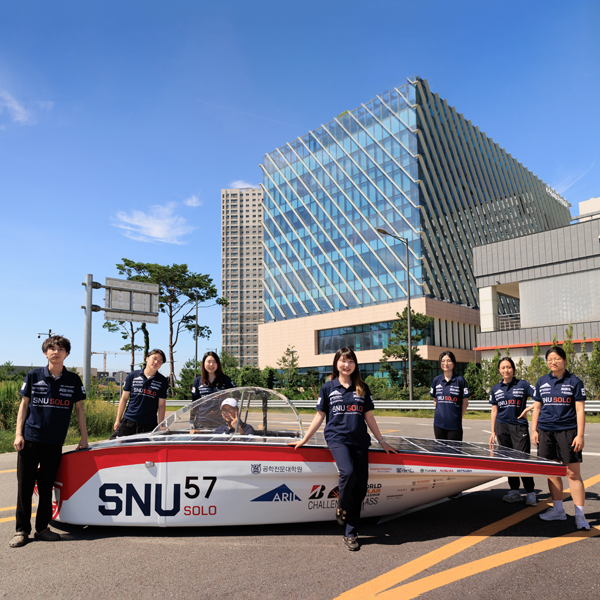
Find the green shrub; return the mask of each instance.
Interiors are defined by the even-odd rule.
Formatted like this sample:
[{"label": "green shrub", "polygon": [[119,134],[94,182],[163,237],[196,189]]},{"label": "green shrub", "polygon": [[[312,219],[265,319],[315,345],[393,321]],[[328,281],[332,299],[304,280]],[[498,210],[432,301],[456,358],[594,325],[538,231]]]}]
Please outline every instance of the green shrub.
[{"label": "green shrub", "polygon": [[[107,437],[112,433],[117,414],[117,406],[96,397],[91,398],[83,401],[83,405],[86,418],[86,424],[88,435],[93,436],[99,436],[106,435]],[[70,428],[79,433],[79,428],[75,411],[74,409],[71,416]]]},{"label": "green shrub", "polygon": [[22,382],[18,381],[4,381],[0,383],[0,430],[15,430],[18,411],[21,399],[19,392]]}]

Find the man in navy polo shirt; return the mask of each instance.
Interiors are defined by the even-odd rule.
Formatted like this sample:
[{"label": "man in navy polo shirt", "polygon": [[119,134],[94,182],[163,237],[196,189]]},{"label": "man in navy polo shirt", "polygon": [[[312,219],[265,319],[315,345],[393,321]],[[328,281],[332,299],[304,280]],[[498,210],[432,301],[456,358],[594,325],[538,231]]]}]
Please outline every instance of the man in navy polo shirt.
[{"label": "man in navy polo shirt", "polygon": [[48,367],[30,370],[20,391],[22,398],[18,413],[14,446],[18,453],[17,471],[18,489],[16,516],[16,533],[9,543],[10,547],[20,547],[27,544],[31,530],[31,502],[36,480],[39,494],[36,518],[36,539],[46,541],[59,541],[61,536],[48,527],[52,517],[52,490],[62,455],[62,448],[69,426],[72,410],[75,409],[81,435],[77,450],[88,447],[85,416],[81,402],[85,397],[85,391],[78,375],[67,370],[64,366],[64,361],[70,352],[71,346],[69,340],[61,336],[52,336],[43,341],[42,350],[48,361]]},{"label": "man in navy polo shirt", "polygon": [[166,357],[163,351],[159,349],[153,349],[148,355],[145,369],[133,371],[127,377],[119,404],[117,416],[114,426],[114,431],[110,439],[152,431],[159,423],[164,420],[166,408],[166,398],[168,390],[168,381],[158,370],[166,361]]},{"label": "man in navy polo shirt", "polygon": [[[591,529],[584,515],[585,489],[580,472],[584,442],[586,393],[581,380],[566,370],[567,356],[562,348],[554,346],[546,352],[546,360],[551,372],[537,380],[534,398],[535,403],[532,418],[532,442],[538,446],[538,457],[559,461],[566,465],[571,494],[575,507],[575,519],[577,529]],[[563,485],[561,477],[550,477],[548,480],[553,506],[539,516],[545,521],[566,520],[567,516],[563,508]]]}]

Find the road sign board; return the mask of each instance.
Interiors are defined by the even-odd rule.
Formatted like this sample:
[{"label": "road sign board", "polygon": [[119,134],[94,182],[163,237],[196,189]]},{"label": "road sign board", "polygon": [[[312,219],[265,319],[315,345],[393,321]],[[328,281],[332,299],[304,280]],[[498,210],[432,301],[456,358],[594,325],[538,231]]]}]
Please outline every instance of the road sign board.
[{"label": "road sign board", "polygon": [[106,277],[105,282],[105,319],[110,320],[152,323],[158,323],[158,303],[159,285],[112,278]]}]

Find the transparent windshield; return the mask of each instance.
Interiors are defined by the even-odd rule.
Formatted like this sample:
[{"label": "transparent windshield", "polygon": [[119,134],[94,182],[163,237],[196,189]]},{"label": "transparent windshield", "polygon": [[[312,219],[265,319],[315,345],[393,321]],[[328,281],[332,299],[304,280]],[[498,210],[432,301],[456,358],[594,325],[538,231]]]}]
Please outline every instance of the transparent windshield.
[{"label": "transparent windshield", "polygon": [[186,405],[160,423],[153,433],[174,432],[204,434],[255,435],[281,437],[302,437],[304,433],[300,417],[293,405],[288,399],[272,390],[254,387],[245,387],[222,390]]}]

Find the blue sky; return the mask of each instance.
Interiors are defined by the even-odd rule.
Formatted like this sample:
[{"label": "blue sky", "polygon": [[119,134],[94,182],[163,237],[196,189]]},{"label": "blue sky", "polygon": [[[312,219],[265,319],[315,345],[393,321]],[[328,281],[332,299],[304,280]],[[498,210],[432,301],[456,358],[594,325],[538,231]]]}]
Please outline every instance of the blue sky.
[{"label": "blue sky", "polygon": [[[600,4],[597,0],[564,2],[552,1],[335,0],[294,2],[105,0],[101,1],[22,1],[3,4],[0,12],[0,238],[2,289],[0,296],[1,333],[0,360],[26,365],[43,362],[37,333],[50,329],[70,338],[74,349],[66,364],[82,365],[84,279],[87,272],[103,283],[123,257],[142,262],[187,263],[191,271],[210,274],[220,291],[220,189],[241,182],[259,184],[262,155],[415,75],[426,78],[432,88],[539,177],[563,194],[578,214],[578,202],[600,195],[600,43]],[[200,309],[201,322],[212,327],[212,338],[200,341],[200,351],[220,347],[220,312],[217,307]],[[101,329],[103,313],[94,313],[93,351],[118,350],[123,341]],[[150,328],[152,345],[167,349],[166,319]],[[193,340],[187,335],[176,347],[179,364],[193,356]],[[108,369],[127,369],[127,356],[108,356]],[[103,304],[103,290],[95,291],[94,303]],[[94,355],[92,365],[101,369],[102,358]]]}]

